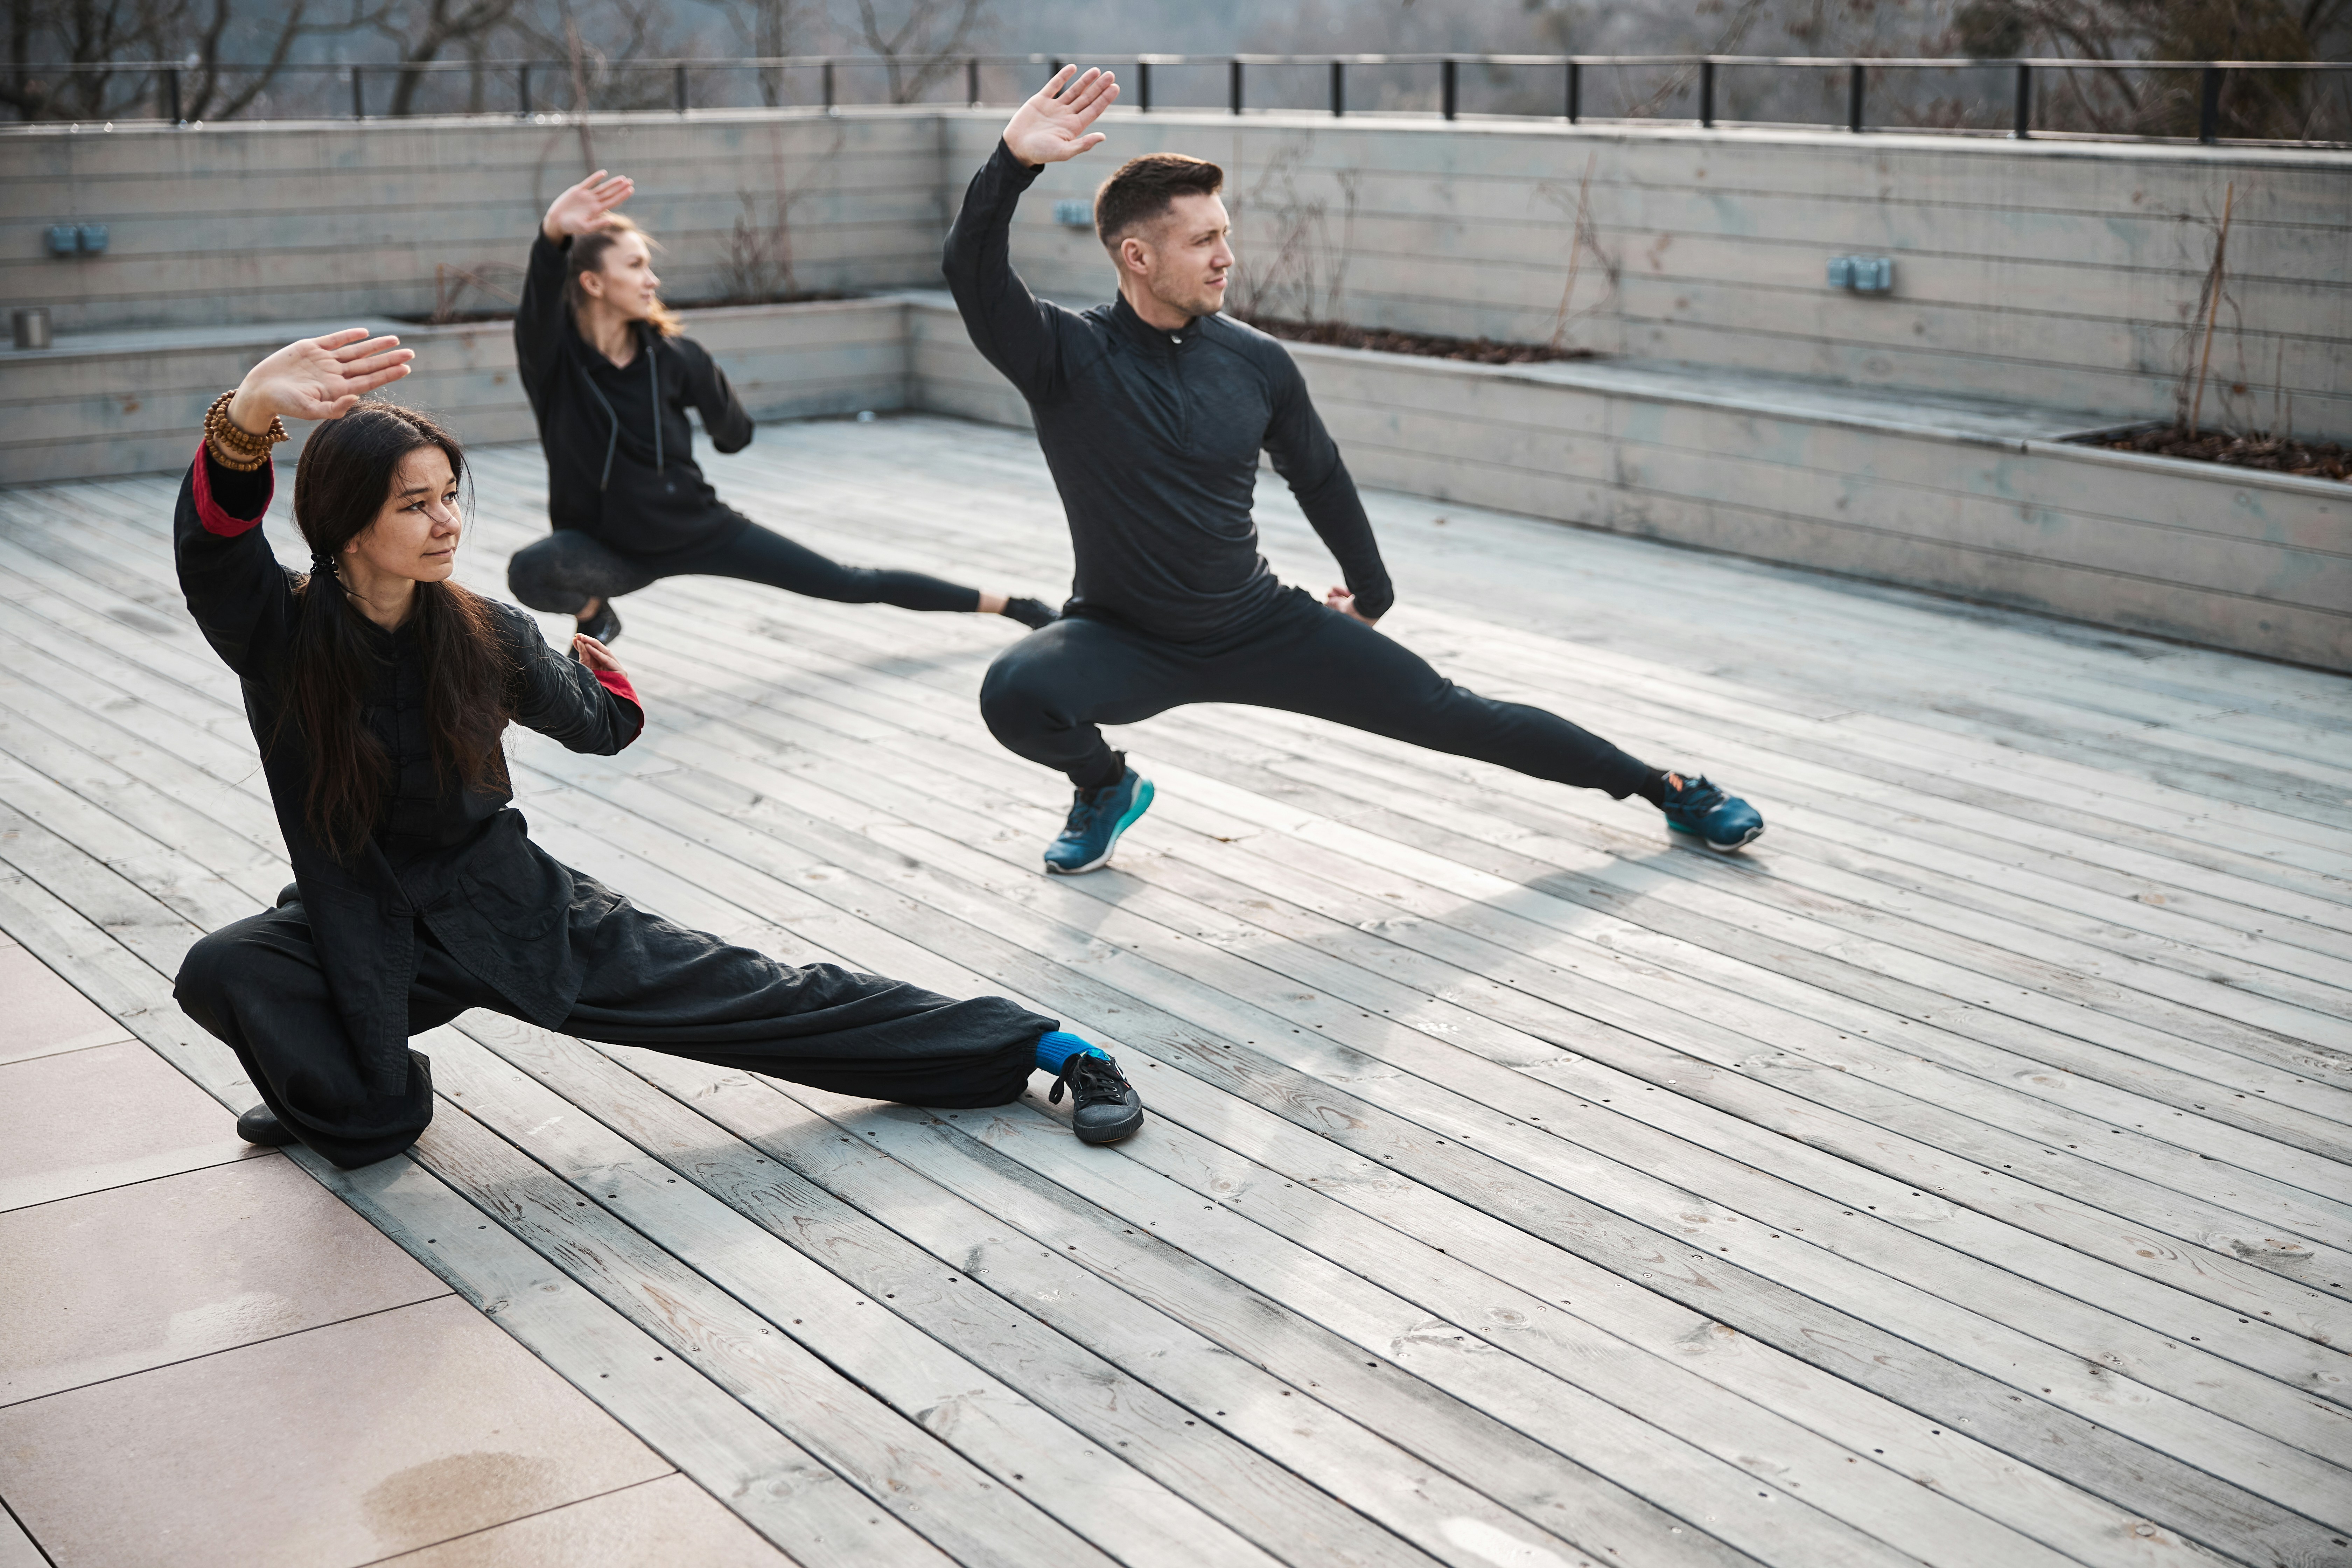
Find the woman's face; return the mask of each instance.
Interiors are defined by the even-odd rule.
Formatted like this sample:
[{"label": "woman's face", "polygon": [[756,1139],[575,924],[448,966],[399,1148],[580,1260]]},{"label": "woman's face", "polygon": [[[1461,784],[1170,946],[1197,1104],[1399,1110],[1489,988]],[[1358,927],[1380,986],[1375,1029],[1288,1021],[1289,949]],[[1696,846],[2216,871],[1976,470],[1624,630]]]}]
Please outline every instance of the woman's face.
[{"label": "woman's face", "polygon": [[643,234],[625,231],[604,251],[596,270],[581,274],[583,289],[592,298],[602,301],[626,319],[634,321],[647,318],[657,300],[660,280],[653,270],[650,249]]},{"label": "woman's face", "polygon": [[362,570],[355,575],[438,583],[451,577],[463,523],[457,510],[457,487],[448,457],[438,447],[426,446],[407,453],[395,471],[391,491],[374,521],[343,547],[346,562],[356,561]]}]

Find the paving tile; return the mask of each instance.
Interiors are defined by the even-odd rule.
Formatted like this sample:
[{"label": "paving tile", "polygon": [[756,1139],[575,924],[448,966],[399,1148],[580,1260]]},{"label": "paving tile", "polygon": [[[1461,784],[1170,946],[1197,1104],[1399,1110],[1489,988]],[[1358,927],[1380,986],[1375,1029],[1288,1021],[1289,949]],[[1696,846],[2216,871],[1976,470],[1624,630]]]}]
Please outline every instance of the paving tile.
[{"label": "paving tile", "polygon": [[271,1157],[247,1160],[0,1215],[0,1405],[446,1294],[448,1287],[293,1163]]},{"label": "paving tile", "polygon": [[9,1514],[0,1510],[0,1568],[48,1568],[47,1561]]},{"label": "paving tile", "polygon": [[143,1044],[134,1041],[0,1065],[0,1212],[264,1153],[236,1138],[234,1116]]},{"label": "paving tile", "polygon": [[131,1037],[130,1031],[79,993],[33,954],[0,935],[0,996],[7,1000],[0,1011],[0,1064]]},{"label": "paving tile", "polygon": [[0,1408],[0,1491],[59,1568],[342,1568],[407,1552],[671,1473],[672,1468],[460,1298],[445,1297]]},{"label": "paving tile", "polygon": [[388,1560],[378,1568],[788,1568],[791,1561],[686,1476],[674,1475]]}]

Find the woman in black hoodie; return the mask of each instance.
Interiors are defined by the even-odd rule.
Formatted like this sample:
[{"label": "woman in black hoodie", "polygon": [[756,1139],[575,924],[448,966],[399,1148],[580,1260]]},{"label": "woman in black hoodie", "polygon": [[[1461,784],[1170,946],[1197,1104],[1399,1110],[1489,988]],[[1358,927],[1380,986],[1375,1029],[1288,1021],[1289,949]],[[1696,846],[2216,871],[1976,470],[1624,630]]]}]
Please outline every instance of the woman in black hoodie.
[{"label": "woman in black hoodie", "polygon": [[694,461],[687,407],[698,409],[713,445],[723,455],[749,445],[754,426],[721,372],[660,300],[648,237],[614,208],[633,193],[632,181],[598,172],[554,200],[534,241],[514,328],[518,360],[550,468],[551,537],[515,554],[509,564],[509,588],[521,603],[544,613],[574,615],[580,632],[609,644],[621,629],[612,600],[665,577],[697,574],[737,578],[839,603],[888,603],[909,610],[1003,614],[1034,629],[1055,619],[1055,612],[1034,598],[1007,598],[913,572],[845,566],[743,517],[719,500]]}]

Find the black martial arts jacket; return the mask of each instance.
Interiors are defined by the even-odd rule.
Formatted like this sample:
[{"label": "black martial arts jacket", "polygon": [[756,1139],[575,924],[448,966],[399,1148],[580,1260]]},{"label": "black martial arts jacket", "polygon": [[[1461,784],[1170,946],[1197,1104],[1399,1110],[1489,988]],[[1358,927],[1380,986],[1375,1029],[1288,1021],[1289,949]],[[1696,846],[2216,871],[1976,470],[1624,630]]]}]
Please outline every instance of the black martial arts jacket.
[{"label": "black martial arts jacket", "polygon": [[[181,488],[173,530],[177,570],[190,613],[214,649],[237,676],[313,942],[365,1083],[373,1094],[409,1093],[408,1008],[418,918],[453,957],[531,1022],[553,1028],[567,1016],[579,993],[595,925],[614,907],[615,896],[571,872],[531,843],[508,788],[469,789],[436,770],[425,730],[424,662],[409,634],[368,626],[382,657],[362,715],[391,760],[394,777],[373,836],[354,862],[341,862],[313,837],[306,819],[310,764],[299,735],[278,732],[279,704],[298,610],[294,574],[278,563],[260,527],[275,482],[269,464],[250,474],[224,468],[201,451]],[[513,718],[576,752],[611,755],[635,741],[645,716],[625,676],[599,676],[553,651],[524,612],[493,602],[494,622],[509,656]]]},{"label": "black martial arts jacket", "polygon": [[616,366],[580,335],[563,300],[563,282],[570,240],[560,246],[536,236],[513,328],[521,384],[535,416],[549,467],[550,513],[553,527],[586,532],[623,555],[657,559],[716,546],[744,527],[746,520],[721,502],[695,461],[688,407],[697,408],[715,448],[725,455],[748,446],[755,427],[722,372],[700,345],[685,337],[666,338],[642,322],[635,324],[639,352],[626,367]]},{"label": "black martial arts jacket", "polygon": [[1263,449],[1339,563],[1360,614],[1377,619],[1391,606],[1394,594],[1356,489],[1288,352],[1276,339],[1221,315],[1200,317],[1173,333],[1147,324],[1123,299],[1077,313],[1034,297],[1010,264],[1009,226],[1019,196],[1038,176],[1002,143],[971,182],[945,247],[944,271],[973,344],[1025,397],[1071,530],[1076,571],[1069,613],[1104,616],[1171,641],[1194,643],[1224,637],[1270,612],[1284,590],[1261,555],[1251,507]]}]

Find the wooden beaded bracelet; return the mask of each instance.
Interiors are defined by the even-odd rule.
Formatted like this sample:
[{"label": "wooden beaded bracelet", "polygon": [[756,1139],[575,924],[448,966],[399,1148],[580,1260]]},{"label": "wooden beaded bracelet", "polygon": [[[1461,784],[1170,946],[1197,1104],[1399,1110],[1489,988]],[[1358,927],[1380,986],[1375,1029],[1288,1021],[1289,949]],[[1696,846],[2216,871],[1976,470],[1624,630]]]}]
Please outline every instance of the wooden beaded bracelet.
[{"label": "wooden beaded bracelet", "polygon": [[233,391],[223,394],[209,408],[204,420],[204,435],[212,457],[225,468],[244,473],[257,469],[269,459],[272,447],[290,437],[280,418],[273,416],[268,430],[258,435],[245,430],[229,418],[228,408],[235,395]]}]

